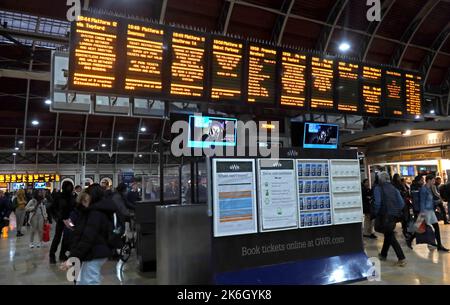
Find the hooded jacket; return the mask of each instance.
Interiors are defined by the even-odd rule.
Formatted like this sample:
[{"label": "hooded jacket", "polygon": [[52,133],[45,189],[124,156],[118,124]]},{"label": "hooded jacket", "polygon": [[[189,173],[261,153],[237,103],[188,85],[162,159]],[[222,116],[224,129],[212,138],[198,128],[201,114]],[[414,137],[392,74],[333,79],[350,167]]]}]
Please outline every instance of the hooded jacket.
[{"label": "hooded jacket", "polygon": [[72,244],[70,250],[70,257],[76,257],[82,261],[88,261],[100,258],[107,258],[112,255],[112,251],[108,244],[109,229],[111,231],[111,222],[112,216],[116,211],[115,205],[109,200],[101,200],[101,201],[94,203],[88,208],[80,207],[73,234]]}]

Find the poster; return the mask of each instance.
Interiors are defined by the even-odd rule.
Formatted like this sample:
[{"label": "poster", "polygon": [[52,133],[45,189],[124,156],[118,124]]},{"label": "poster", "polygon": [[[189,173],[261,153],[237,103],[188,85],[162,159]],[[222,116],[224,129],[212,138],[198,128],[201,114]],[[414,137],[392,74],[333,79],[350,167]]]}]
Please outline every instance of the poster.
[{"label": "poster", "polygon": [[296,174],[293,160],[260,159],[258,168],[259,174],[259,206],[260,228],[261,231],[288,229],[298,227],[298,208],[297,197]]},{"label": "poster", "polygon": [[254,160],[242,159],[213,159],[213,207],[214,235],[215,237],[255,233],[257,232],[256,195],[255,168]]}]

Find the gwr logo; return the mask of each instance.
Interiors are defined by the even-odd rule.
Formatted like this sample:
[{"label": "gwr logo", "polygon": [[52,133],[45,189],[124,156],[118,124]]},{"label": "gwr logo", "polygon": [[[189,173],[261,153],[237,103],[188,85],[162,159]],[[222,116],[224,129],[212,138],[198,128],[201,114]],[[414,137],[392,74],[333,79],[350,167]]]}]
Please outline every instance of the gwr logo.
[{"label": "gwr logo", "polygon": [[240,169],[239,165],[235,164],[234,164],[230,166],[229,169],[235,171],[239,170]]}]

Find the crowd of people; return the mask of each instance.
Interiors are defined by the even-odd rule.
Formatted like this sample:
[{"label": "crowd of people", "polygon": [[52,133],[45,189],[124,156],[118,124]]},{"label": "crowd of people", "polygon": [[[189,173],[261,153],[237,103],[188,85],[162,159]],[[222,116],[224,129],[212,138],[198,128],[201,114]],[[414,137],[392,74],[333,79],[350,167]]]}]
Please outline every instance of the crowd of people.
[{"label": "crowd of people", "polygon": [[95,183],[84,189],[80,185],[74,186],[70,181],[64,181],[60,191],[38,190],[19,190],[15,193],[0,192],[0,228],[8,226],[11,213],[15,213],[17,238],[24,236],[23,227],[29,227],[30,249],[43,247],[44,224],[53,224],[54,232],[49,251],[49,264],[56,264],[57,251],[61,270],[66,270],[72,266],[71,258],[78,258],[81,263],[81,270],[76,284],[97,284],[101,283],[100,269],[108,258],[114,258],[119,242],[124,233],[126,225],[129,221],[136,204],[141,199],[137,188],[134,184],[129,192],[126,184],[120,183],[114,191],[107,185]]},{"label": "crowd of people", "polygon": [[441,178],[433,175],[417,175],[410,185],[398,174],[394,174],[392,178],[387,172],[381,172],[376,175],[372,188],[370,188],[369,180],[365,179],[362,184],[363,211],[364,215],[363,236],[370,239],[377,239],[375,232],[383,233],[384,237],[382,249],[379,255],[379,260],[386,260],[389,249],[392,245],[398,259],[395,265],[406,266],[406,258],[395,234],[396,223],[401,223],[403,235],[407,245],[411,250],[414,239],[419,238],[416,232],[422,221],[425,228],[434,233],[434,239],[425,242],[439,251],[450,252],[442,243],[439,220],[443,220],[444,224],[450,224],[444,203],[450,201],[450,182],[444,185]]}]

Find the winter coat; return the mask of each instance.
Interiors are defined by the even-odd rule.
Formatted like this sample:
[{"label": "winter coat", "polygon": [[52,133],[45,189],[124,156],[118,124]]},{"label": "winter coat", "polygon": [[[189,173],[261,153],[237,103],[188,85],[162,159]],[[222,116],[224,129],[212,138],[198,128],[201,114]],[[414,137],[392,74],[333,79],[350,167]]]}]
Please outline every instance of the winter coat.
[{"label": "winter coat", "polygon": [[402,210],[405,204],[403,199],[401,196],[399,191],[390,183],[387,182],[382,184],[377,185],[374,189],[375,207],[375,211],[376,215],[382,214],[380,215],[386,214],[397,217],[400,217],[402,213]]},{"label": "winter coat", "polygon": [[28,221],[30,224],[33,223],[42,223],[46,220],[47,220],[48,215],[47,214],[45,205],[41,202],[39,202],[35,199],[31,199],[26,206],[25,209],[26,212],[30,212]]},{"label": "winter coat", "polygon": [[425,185],[420,189],[420,211],[422,212],[429,211],[433,211],[434,209],[434,203],[432,190]]},{"label": "winter coat", "polygon": [[88,208],[80,207],[79,212],[74,229],[70,251],[70,257],[76,257],[82,261],[89,261],[93,259],[104,258],[109,258],[112,254],[112,250],[108,245],[108,238],[110,230],[112,230],[111,221],[113,213],[116,212],[115,205],[109,200],[103,200],[93,204]]},{"label": "winter coat", "polygon": [[373,202],[373,191],[369,188],[364,187],[364,185],[362,185],[362,191],[363,209],[363,213],[366,214],[371,214],[372,210]]}]

